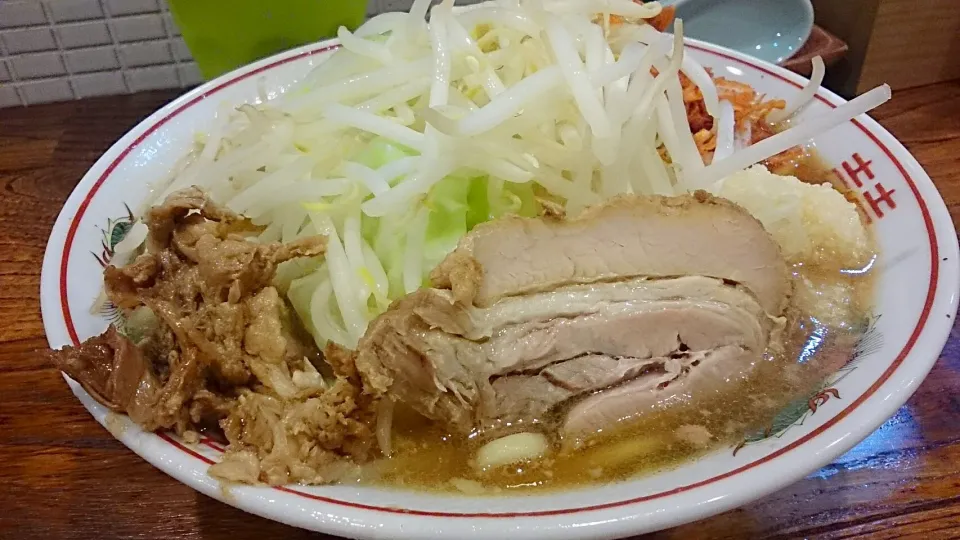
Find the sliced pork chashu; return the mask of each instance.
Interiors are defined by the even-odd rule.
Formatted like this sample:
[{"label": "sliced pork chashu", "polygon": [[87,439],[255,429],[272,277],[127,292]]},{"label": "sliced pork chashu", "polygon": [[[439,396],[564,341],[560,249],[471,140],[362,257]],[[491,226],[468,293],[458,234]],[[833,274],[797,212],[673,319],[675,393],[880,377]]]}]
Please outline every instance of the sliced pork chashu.
[{"label": "sliced pork chashu", "polygon": [[714,389],[719,381],[745,375],[762,356],[773,333],[779,332],[791,282],[777,245],[756,220],[734,205],[704,195],[669,198],[655,197],[622,198],[571,221],[511,218],[480,228],[466,237],[459,248],[439,266],[435,276],[442,288],[422,289],[400,300],[372,323],[358,349],[357,365],[372,387],[461,432],[510,429],[539,422],[557,422],[565,435],[583,436],[677,398]]},{"label": "sliced pork chashu", "polygon": [[737,205],[701,191],[691,196],[665,197],[622,197],[589,209],[576,219],[564,220],[508,217],[479,225],[462,239],[456,251],[437,267],[431,278],[437,286],[453,289],[459,298],[481,306],[489,306],[504,297],[550,289],[569,283],[587,283],[636,276],[662,276],[700,275],[730,280],[741,284],[753,292],[768,313],[779,313],[784,309],[789,290],[788,269],[777,245],[758,221]]}]

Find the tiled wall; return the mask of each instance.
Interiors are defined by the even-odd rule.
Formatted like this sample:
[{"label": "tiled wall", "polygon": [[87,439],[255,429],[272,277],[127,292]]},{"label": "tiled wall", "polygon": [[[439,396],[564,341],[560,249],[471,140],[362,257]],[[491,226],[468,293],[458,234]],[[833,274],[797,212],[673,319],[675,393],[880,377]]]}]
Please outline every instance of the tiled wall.
[{"label": "tiled wall", "polygon": [[[0,107],[25,105],[155,89],[189,87],[202,81],[200,73],[181,37],[163,0],[0,0]],[[370,0],[368,14],[409,9],[412,0]],[[460,0],[458,4],[472,3]]]}]

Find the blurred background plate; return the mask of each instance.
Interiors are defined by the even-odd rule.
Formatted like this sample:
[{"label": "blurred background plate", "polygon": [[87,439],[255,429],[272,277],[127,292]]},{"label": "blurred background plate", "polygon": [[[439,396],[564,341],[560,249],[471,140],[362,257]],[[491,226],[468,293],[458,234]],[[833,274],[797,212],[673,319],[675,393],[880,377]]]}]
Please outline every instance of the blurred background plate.
[{"label": "blurred background plate", "polygon": [[664,0],[662,4],[676,6],[677,17],[683,19],[685,34],[690,37],[727,47],[771,63],[781,64],[801,49],[811,34],[814,23],[814,12],[810,0]]}]

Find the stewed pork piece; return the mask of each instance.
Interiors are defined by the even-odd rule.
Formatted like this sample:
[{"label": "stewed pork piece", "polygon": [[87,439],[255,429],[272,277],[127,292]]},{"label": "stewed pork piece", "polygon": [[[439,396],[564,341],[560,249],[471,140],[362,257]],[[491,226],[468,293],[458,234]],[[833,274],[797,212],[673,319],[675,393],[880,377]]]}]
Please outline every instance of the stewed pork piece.
[{"label": "stewed pork piece", "polygon": [[776,243],[757,220],[740,207],[726,200],[699,191],[694,194],[672,197],[648,197],[624,196],[588,209],[580,216],[570,220],[509,217],[481,224],[461,240],[456,251],[440,264],[431,277],[436,287],[452,288],[459,301],[483,307],[491,305],[501,298],[549,290],[569,284],[622,280],[631,277],[667,277],[698,275],[719,278],[740,284],[753,293],[768,313],[779,313],[785,308],[790,288],[787,266]]},{"label": "stewed pork piece", "polygon": [[509,218],[476,227],[434,273],[435,288],[423,289],[400,300],[371,324],[358,349],[357,365],[369,386],[460,432],[487,431],[495,433],[528,429],[531,424],[555,425],[565,437],[582,437],[671,402],[711,390],[722,381],[747,375],[780,331],[792,282],[777,244],[754,218],[731,203],[699,193],[690,197],[622,197],[571,220]]},{"label": "stewed pork piece", "polygon": [[213,202],[197,187],[175,192],[147,212],[144,221],[149,231],[143,252],[125,267],[106,267],[104,278],[106,296],[128,316],[125,335],[110,326],[103,334],[51,353],[54,364],[81,384],[101,404],[130,418],[146,430],[170,429],[190,440],[200,431],[223,434],[230,446],[222,461],[210,469],[212,475],[226,480],[250,483],[332,482],[349,469],[349,460],[365,461],[375,448],[371,426],[377,403],[365,396],[351,358],[338,359],[328,354],[324,363],[319,350],[273,282],[278,266],[289,260],[323,255],[327,242],[324,236],[312,236],[285,243],[260,243],[249,238],[257,229],[249,220]]}]

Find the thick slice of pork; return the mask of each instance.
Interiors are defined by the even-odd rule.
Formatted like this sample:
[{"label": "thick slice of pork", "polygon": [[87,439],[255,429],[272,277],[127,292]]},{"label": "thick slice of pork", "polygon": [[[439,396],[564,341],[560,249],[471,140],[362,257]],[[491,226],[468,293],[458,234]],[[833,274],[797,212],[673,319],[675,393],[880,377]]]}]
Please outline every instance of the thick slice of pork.
[{"label": "thick slice of pork", "polygon": [[564,413],[561,430],[565,436],[577,438],[588,436],[609,426],[670,405],[677,402],[685,402],[699,394],[721,390],[727,382],[741,378],[749,374],[756,362],[761,360],[762,355],[752,349],[735,346],[723,346],[717,348],[689,353],[682,358],[678,375],[657,381],[649,378],[636,378],[600,392],[595,392],[575,402]]},{"label": "thick slice of pork", "polygon": [[589,209],[575,219],[565,220],[510,217],[479,225],[462,239],[456,251],[439,265],[431,277],[436,286],[453,289],[459,301],[488,307],[505,297],[552,289],[568,283],[587,283],[636,276],[666,276],[700,275],[738,282],[754,293],[768,313],[777,314],[783,310],[790,290],[789,272],[778,245],[757,220],[737,205],[701,191],[691,195],[672,197],[622,197]]},{"label": "thick slice of pork", "polygon": [[[504,300],[486,309],[456,303],[449,290],[423,289],[405,297],[372,324],[358,348],[357,366],[373,387],[462,433],[542,421],[572,400],[628,382],[647,381],[649,391],[666,382],[688,377],[714,351],[730,349],[759,360],[773,331],[777,331],[782,321],[768,316],[750,292],[715,278],[691,277],[651,280],[638,278],[624,282],[573,286]],[[752,367],[751,363],[729,365],[729,377],[744,374]]]},{"label": "thick slice of pork", "polygon": [[655,408],[717,389],[720,382],[748,375],[784,325],[782,314],[791,284],[778,248],[755,220],[736,206],[706,196],[674,198],[623,198],[569,222],[550,218],[535,220],[507,219],[470,235],[436,271],[442,288],[422,289],[401,299],[372,323],[358,347],[356,364],[370,388],[404,403],[462,433],[515,431],[540,422],[559,427],[563,435],[578,438]]}]

